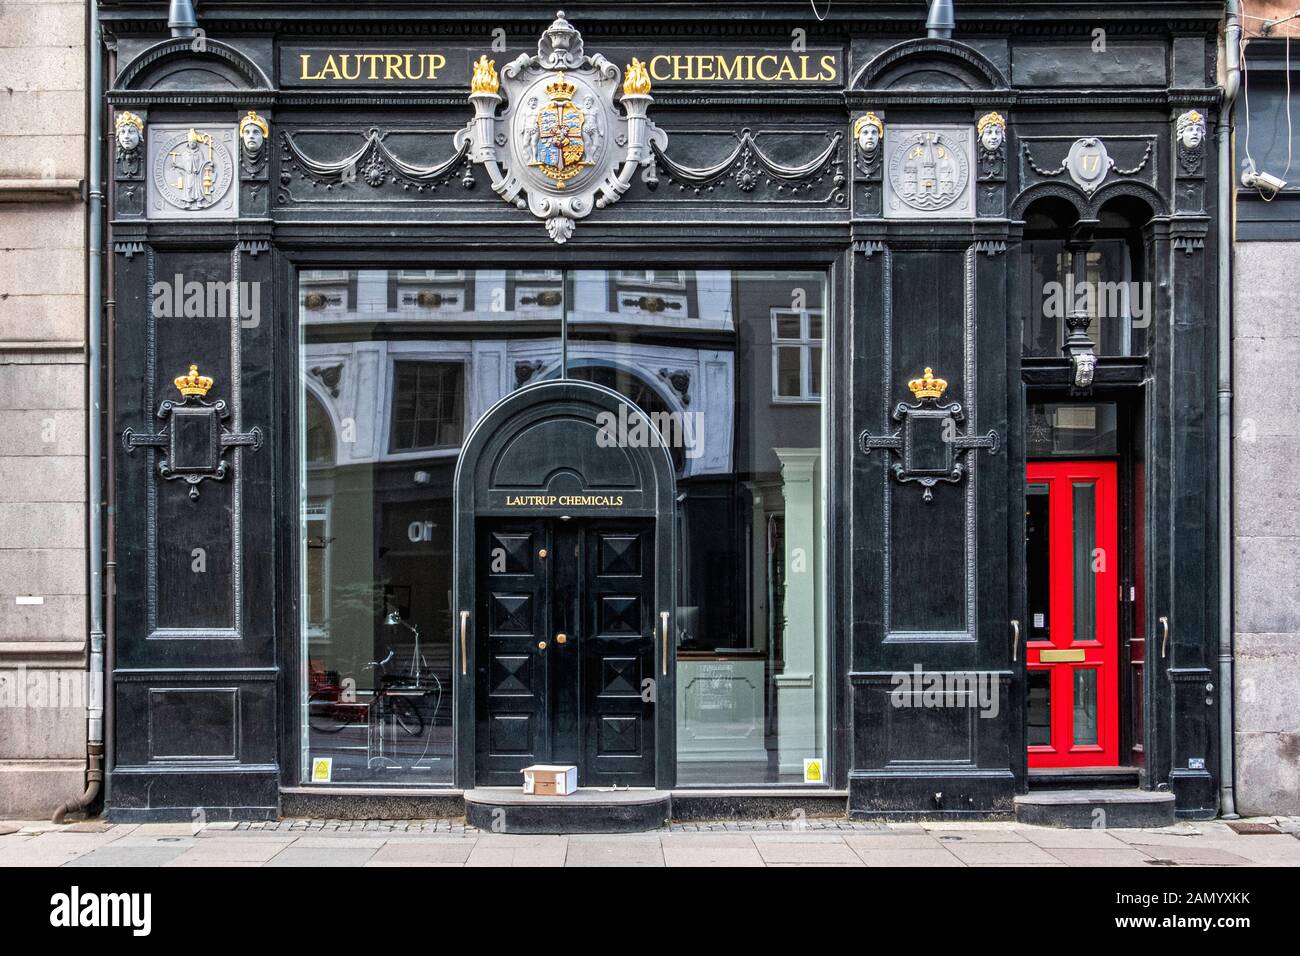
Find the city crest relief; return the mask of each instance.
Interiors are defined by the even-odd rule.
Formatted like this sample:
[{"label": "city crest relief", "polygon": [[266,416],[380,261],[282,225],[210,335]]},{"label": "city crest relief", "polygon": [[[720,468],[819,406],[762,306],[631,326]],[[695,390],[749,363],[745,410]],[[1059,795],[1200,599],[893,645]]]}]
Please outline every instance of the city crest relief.
[{"label": "city crest relief", "polygon": [[183,125],[151,125],[149,131],[148,218],[233,218],[238,216],[238,190],[232,188],[235,181],[236,129],[233,125],[199,128]]},{"label": "city crest relief", "polygon": [[599,54],[585,55],[581,35],[564,17],[562,10],[541,38],[536,56],[522,55],[496,72],[494,61],[483,55],[474,66],[470,96],[476,116],[454,139],[458,148],[468,148],[471,160],[484,166],[495,190],[504,200],[545,220],[547,231],[556,243],[569,240],[577,220],[618,201],[629,188],[637,169],[653,163],[652,144],[662,150],[668,139],[645,115],[651,102],[651,81],[644,65],[634,58],[625,72]]},{"label": "city crest relief", "polygon": [[972,165],[973,141],[970,130],[962,127],[891,127],[889,131],[886,176],[885,216],[897,218],[923,216],[947,218],[970,218],[974,216]]}]

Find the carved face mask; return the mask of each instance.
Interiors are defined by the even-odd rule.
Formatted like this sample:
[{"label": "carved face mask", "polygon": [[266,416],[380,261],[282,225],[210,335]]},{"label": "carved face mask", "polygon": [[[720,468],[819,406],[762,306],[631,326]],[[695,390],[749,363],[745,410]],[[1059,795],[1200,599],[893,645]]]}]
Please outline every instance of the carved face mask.
[{"label": "carved face mask", "polygon": [[858,143],[863,152],[869,156],[874,154],[879,145],[880,139],[879,130],[872,124],[868,123],[863,125],[858,138]]},{"label": "carved face mask", "polygon": [[981,142],[985,149],[990,152],[996,152],[1002,145],[1004,138],[1004,134],[1001,126],[995,123],[987,124],[980,135]]},{"label": "carved face mask", "polygon": [[1200,123],[1192,123],[1185,127],[1182,134],[1182,140],[1185,147],[1189,149],[1198,149],[1204,140],[1204,130]]},{"label": "carved face mask", "polygon": [[135,149],[140,145],[141,139],[141,135],[139,130],[134,124],[128,123],[124,123],[116,128],[116,136],[118,144],[122,150],[129,152]]},{"label": "carved face mask", "polygon": [[241,134],[241,138],[245,149],[251,154],[255,154],[260,151],[264,143],[264,136],[260,127],[253,123],[249,123],[243,127]]}]

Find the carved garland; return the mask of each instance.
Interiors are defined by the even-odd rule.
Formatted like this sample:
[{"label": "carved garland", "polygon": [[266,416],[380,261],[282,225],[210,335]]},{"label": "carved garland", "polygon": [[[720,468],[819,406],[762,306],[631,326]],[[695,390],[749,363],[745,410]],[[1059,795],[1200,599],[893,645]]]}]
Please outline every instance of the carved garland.
[{"label": "carved garland", "polygon": [[[1039,166],[1036,162],[1030,150],[1029,144],[1025,143],[1022,147],[1023,154],[1030,168],[1041,176],[1049,178],[1058,176],[1069,168],[1068,156],[1056,169],[1046,169]],[[1107,171],[1112,171],[1121,176],[1132,176],[1142,171],[1150,160],[1153,148],[1153,143],[1148,141],[1142,158],[1134,167],[1126,169],[1118,167],[1113,160],[1108,157]]]},{"label": "carved garland", "polygon": [[809,191],[824,180],[826,174],[833,169],[833,186],[841,189],[846,183],[839,148],[843,138],[842,132],[835,132],[826,148],[809,162],[798,166],[788,166],[775,162],[760,149],[750,129],[742,129],[737,145],[730,154],[718,163],[705,167],[690,167],[677,163],[654,145],[655,166],[643,176],[651,188],[655,187],[654,171],[659,170],[682,190],[692,189],[697,195],[729,182],[745,193],[752,192],[762,181],[782,192]]},{"label": "carved garland", "polygon": [[[368,130],[365,142],[353,153],[337,161],[326,161],[311,158],[298,145],[290,132],[282,132],[281,139],[285,163],[298,170],[301,176],[316,185],[323,185],[327,189],[361,180],[374,189],[387,183],[400,184],[405,191],[415,187],[417,192],[432,191],[449,183],[456,168],[463,167],[462,187],[472,189],[475,183],[471,166],[467,159],[468,145],[463,146],[449,158],[433,166],[419,166],[400,159],[383,143],[383,135],[376,126]],[[282,182],[287,184],[288,172],[282,174]]]}]

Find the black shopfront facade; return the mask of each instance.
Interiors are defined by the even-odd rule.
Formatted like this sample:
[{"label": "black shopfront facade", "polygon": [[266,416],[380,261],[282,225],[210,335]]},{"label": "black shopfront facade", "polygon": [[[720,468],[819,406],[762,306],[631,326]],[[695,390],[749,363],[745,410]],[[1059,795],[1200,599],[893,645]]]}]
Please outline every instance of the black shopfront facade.
[{"label": "black shopfront facade", "polygon": [[842,807],[853,817],[1004,817],[1036,777],[1085,772],[1174,796],[1179,816],[1214,816],[1219,779],[1215,421],[1217,43],[1220,14],[1214,3],[1133,3],[1086,24],[1068,2],[957,5],[955,30],[911,4],[834,5],[822,21],[803,3],[576,4],[558,16],[534,3],[419,4],[200,4],[197,27],[163,24],[161,5],[99,4],[109,54],[106,90],[111,474],[108,815],[116,820],[253,819],[352,812],[457,812],[463,792],[520,785],[525,765],[574,764],[581,788],[646,788],[730,806]]}]

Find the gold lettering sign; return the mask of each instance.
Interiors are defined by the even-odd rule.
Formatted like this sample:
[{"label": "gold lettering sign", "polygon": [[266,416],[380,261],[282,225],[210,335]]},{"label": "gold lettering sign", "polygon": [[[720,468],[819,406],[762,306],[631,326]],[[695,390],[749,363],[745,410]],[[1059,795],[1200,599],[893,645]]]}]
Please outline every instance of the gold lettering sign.
[{"label": "gold lettering sign", "polygon": [[624,495],[506,495],[506,507],[622,507],[624,503]]},{"label": "gold lettering sign", "polygon": [[[377,41],[360,47],[314,43],[286,43],[279,51],[280,83],[286,87],[308,88],[396,86],[400,87],[462,89],[469,87],[474,62],[485,49],[478,44],[456,45],[444,43],[434,47],[418,43]],[[832,86],[843,82],[842,51],[829,45],[797,51],[725,43],[707,48],[660,48],[615,44],[601,51],[616,64],[627,64],[634,56],[645,63],[654,85],[683,86]],[[497,58],[508,62],[514,54],[497,52]]]},{"label": "gold lettering sign", "polygon": [[447,56],[436,52],[394,52],[321,53],[298,53],[298,80],[311,83],[348,82],[431,82],[439,79],[439,74],[447,64]]},{"label": "gold lettering sign", "polygon": [[834,53],[812,54],[730,53],[699,54],[663,53],[653,55],[646,61],[652,80],[657,82],[702,83],[832,83],[839,81],[838,58]]}]

